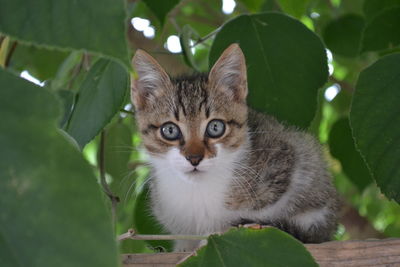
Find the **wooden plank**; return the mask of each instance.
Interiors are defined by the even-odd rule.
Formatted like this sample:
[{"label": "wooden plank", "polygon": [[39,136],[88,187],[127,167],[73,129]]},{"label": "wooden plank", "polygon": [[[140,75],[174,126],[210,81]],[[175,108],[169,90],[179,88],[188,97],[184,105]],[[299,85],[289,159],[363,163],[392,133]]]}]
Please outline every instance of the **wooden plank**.
[{"label": "wooden plank", "polygon": [[306,247],[321,266],[344,266],[348,267],[363,266],[400,266],[400,239],[385,239],[381,240],[350,241],[338,242],[340,241],[333,241],[320,244],[307,244]]},{"label": "wooden plank", "polygon": [[[383,239],[380,240],[346,241],[333,241],[320,244],[305,244],[307,248],[321,267],[336,266],[356,267],[367,266],[375,266],[400,267],[400,239]],[[169,267],[174,266],[180,261],[191,254],[189,253],[158,253],[154,254],[126,254],[122,255],[123,267],[148,267],[152,266],[161,267]]]}]

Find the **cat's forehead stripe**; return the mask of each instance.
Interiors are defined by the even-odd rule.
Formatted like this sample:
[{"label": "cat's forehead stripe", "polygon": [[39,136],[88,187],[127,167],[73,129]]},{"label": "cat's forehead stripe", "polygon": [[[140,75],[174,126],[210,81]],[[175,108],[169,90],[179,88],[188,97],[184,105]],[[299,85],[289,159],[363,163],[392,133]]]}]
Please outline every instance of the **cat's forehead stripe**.
[{"label": "cat's forehead stripe", "polygon": [[182,77],[173,78],[173,83],[175,87],[176,93],[176,99],[178,107],[178,114],[180,109],[185,117],[190,116],[197,116],[201,110],[204,105],[207,119],[210,114],[210,110],[208,102],[208,96],[207,83],[208,79],[206,74],[194,74],[194,75]]}]

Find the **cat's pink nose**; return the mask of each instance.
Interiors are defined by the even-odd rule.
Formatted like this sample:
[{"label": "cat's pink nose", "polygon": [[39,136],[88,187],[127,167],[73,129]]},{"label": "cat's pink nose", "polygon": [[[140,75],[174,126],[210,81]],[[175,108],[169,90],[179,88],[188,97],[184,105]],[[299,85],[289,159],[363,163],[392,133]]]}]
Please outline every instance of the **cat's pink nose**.
[{"label": "cat's pink nose", "polygon": [[186,159],[194,166],[198,166],[200,162],[203,158],[203,155],[189,155],[185,157],[187,158]]}]

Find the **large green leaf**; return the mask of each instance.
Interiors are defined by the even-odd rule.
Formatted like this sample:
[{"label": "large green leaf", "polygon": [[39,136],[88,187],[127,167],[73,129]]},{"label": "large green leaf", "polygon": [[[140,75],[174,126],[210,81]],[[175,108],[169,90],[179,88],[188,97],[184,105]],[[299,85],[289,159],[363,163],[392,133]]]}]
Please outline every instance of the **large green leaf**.
[{"label": "large green leaf", "polygon": [[81,154],[56,127],[60,113],[59,104],[55,97],[45,89],[41,88],[0,69],[0,133],[0,201],[1,205],[0,228],[0,266],[7,266],[111,266],[118,266],[117,248],[112,229],[110,217],[105,207],[99,186],[89,164],[83,159]]},{"label": "large green leaf", "polygon": [[329,137],[329,145],[330,151],[333,156],[339,160],[342,166],[343,170],[349,179],[357,186],[360,191],[362,191],[372,182],[372,178],[367,167],[360,154],[356,149],[349,124],[348,119],[340,119],[333,125]]},{"label": "large green leaf", "polygon": [[363,71],[361,72],[353,98],[350,116],[350,120],[354,138],[357,146],[364,158],[378,185],[388,198],[392,198],[400,203],[400,107],[399,103],[400,95],[400,54],[392,54],[381,59]]},{"label": "large green leaf", "polygon": [[0,0],[0,32],[27,42],[31,42],[39,45],[52,46],[65,49],[81,49],[98,53],[118,59],[130,69],[127,44],[125,36],[126,28],[126,17],[124,3],[122,0],[88,0],[82,1],[60,0],[38,0],[34,1],[20,0]]},{"label": "large green leaf", "polygon": [[344,56],[349,57],[353,57],[358,56],[359,53],[362,35],[365,23],[363,17],[353,14],[348,14],[331,21],[324,30],[323,35],[324,40],[327,46],[333,53]]},{"label": "large green leaf", "polygon": [[288,266],[301,266],[305,267],[312,266],[318,266],[310,254],[301,243],[289,235],[275,228],[267,228],[260,230],[254,230],[246,229],[232,230],[222,235],[211,235],[208,239],[208,245],[202,248],[196,253],[197,255],[191,257],[179,266],[227,266],[231,267],[236,266],[261,266],[265,267]]},{"label": "large green leaf", "polygon": [[163,23],[164,25],[164,21],[167,14],[178,4],[180,0],[161,0],[163,1],[155,0],[143,0],[149,8],[156,16],[162,25]]},{"label": "large green leaf", "polygon": [[226,23],[216,37],[210,52],[210,65],[214,64],[224,49],[232,43],[238,42],[246,57],[249,92],[248,101],[251,106],[259,111],[263,111],[275,116],[279,119],[301,127],[306,128],[313,119],[317,106],[317,91],[326,81],[328,76],[327,59],[325,50],[319,38],[298,21],[282,14],[269,12],[255,15],[242,15]]},{"label": "large green leaf", "polygon": [[385,9],[390,8],[396,6],[400,6],[400,0],[365,0],[363,5],[363,9],[365,16],[367,20],[368,21],[372,20],[374,17]]},{"label": "large green leaf", "polygon": [[129,80],[129,76],[125,69],[120,65],[112,61],[103,59],[98,61],[92,68],[80,88],[79,97],[73,112],[68,126],[67,131],[78,143],[82,148],[101,131],[112,118],[120,108],[123,103],[128,88]]},{"label": "large green leaf", "polygon": [[370,23],[368,23],[363,34],[362,47],[362,52],[371,51],[376,51],[393,48],[394,46],[398,46],[400,43],[400,6],[392,8],[385,9],[372,19]]}]

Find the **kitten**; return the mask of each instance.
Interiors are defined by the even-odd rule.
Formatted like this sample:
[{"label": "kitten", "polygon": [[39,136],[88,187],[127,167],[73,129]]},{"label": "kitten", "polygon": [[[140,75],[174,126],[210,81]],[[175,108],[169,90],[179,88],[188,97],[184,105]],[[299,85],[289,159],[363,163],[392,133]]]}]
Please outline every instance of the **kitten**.
[{"label": "kitten", "polygon": [[[200,74],[171,78],[154,59],[142,50],[138,50],[132,62],[138,74],[138,79],[133,82],[132,93],[132,101],[136,110],[136,119],[141,133],[144,146],[149,155],[153,177],[150,188],[153,214],[165,229],[174,234],[187,234],[206,235],[217,232],[222,232],[235,225],[242,223],[255,223],[275,226],[291,234],[303,242],[316,243],[330,240],[337,226],[336,218],[339,206],[336,193],[321,154],[320,147],[312,136],[281,124],[273,117],[255,112],[246,106],[247,80],[245,60],[243,53],[237,44],[232,44],[224,52],[208,74]],[[175,251],[186,251],[193,250],[199,245],[199,241],[176,241]]]}]

